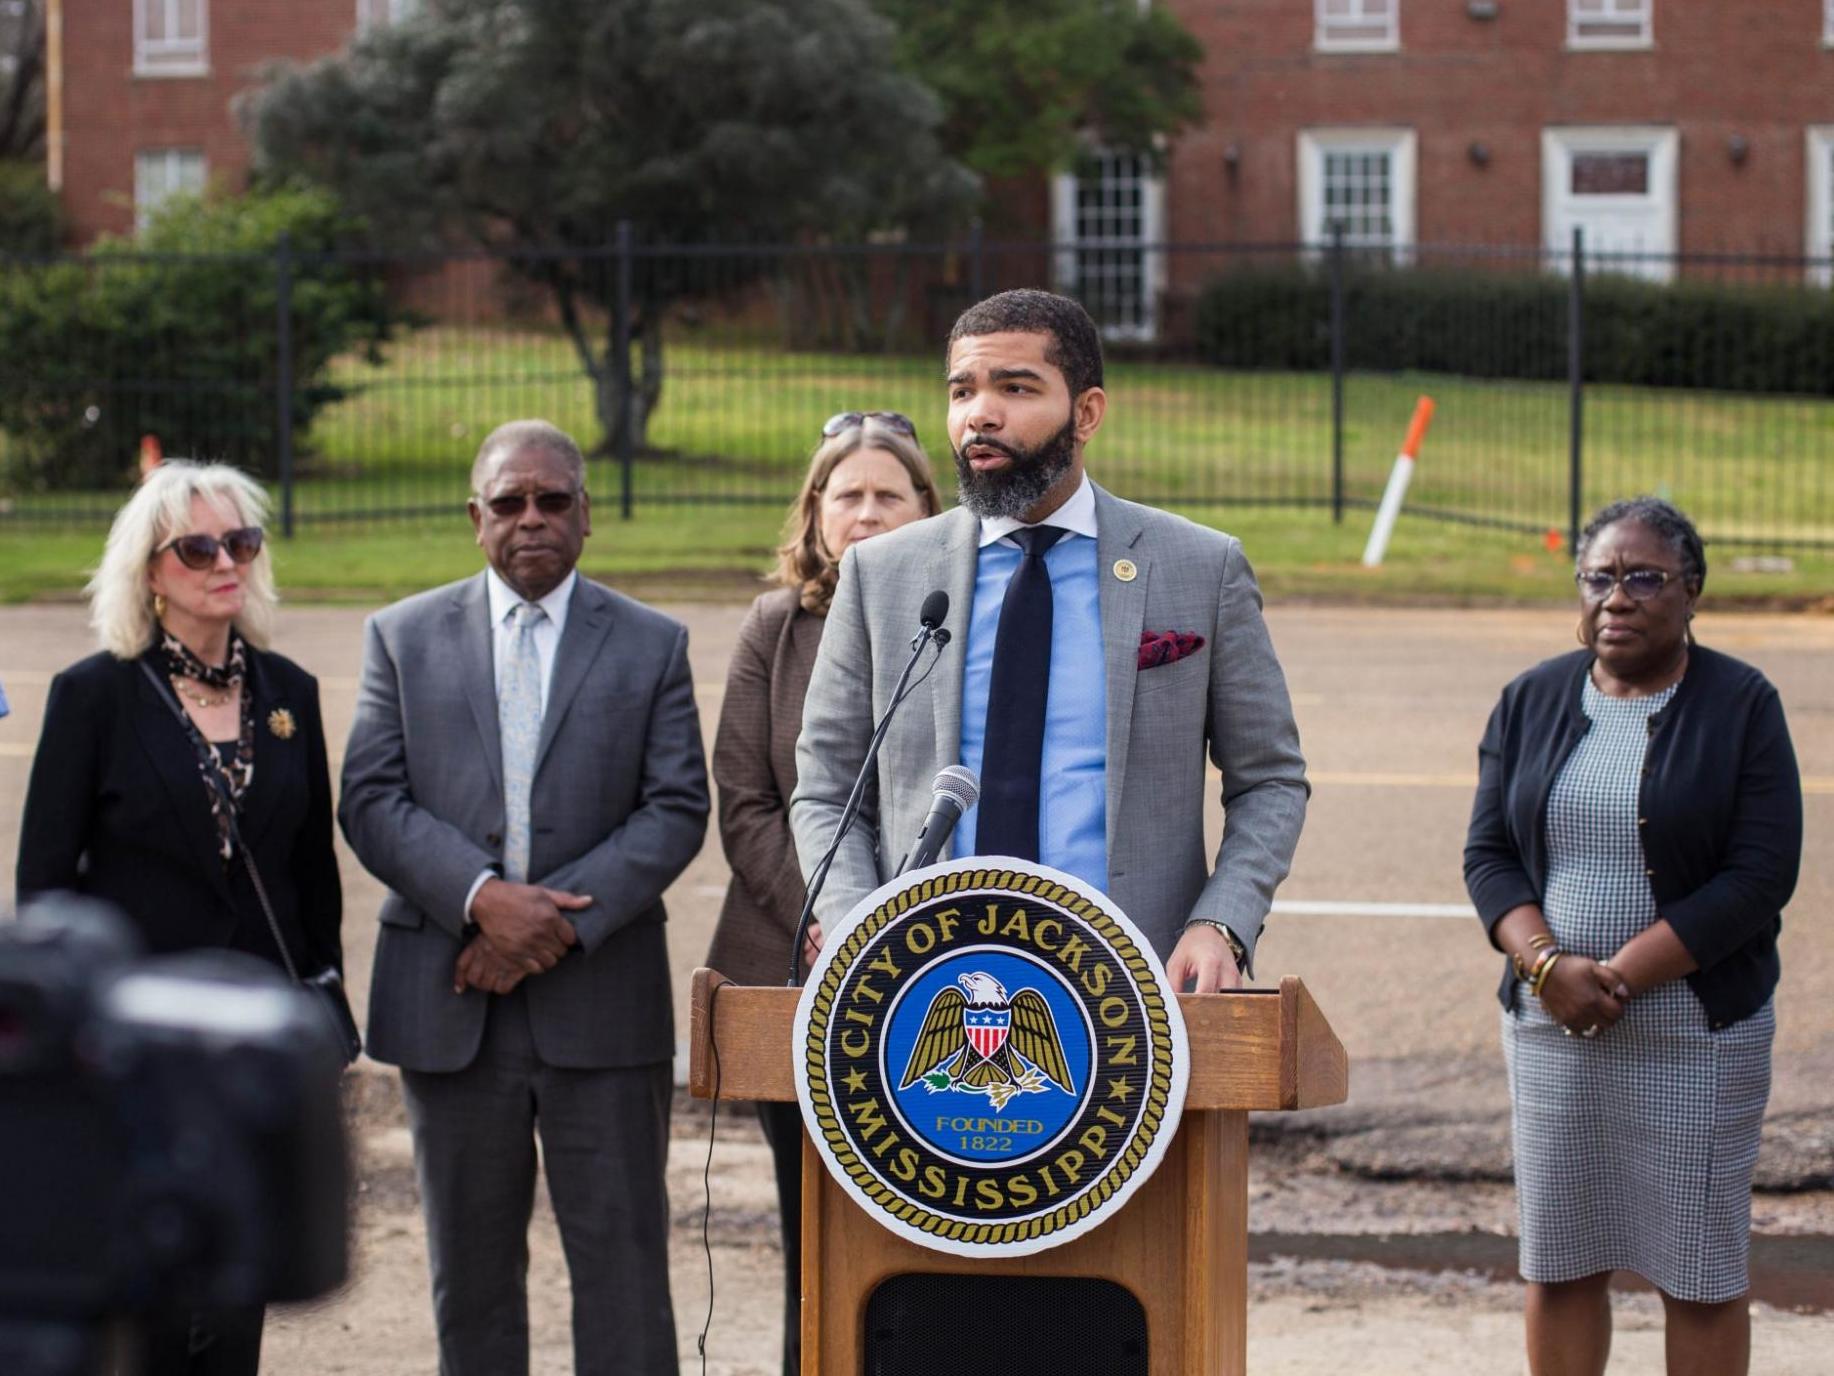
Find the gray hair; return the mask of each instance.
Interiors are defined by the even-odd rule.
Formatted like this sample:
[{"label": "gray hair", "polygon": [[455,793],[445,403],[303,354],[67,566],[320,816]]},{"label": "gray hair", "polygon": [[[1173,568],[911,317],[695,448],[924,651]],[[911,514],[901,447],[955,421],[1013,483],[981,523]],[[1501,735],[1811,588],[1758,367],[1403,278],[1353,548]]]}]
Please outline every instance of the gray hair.
[{"label": "gray hair", "polygon": [[[151,645],[156,625],[148,570],[156,553],[167,541],[190,531],[193,502],[200,498],[245,525],[263,526],[269,511],[269,499],[260,485],[234,466],[172,458],[155,467],[115,517],[99,563],[85,590],[90,603],[90,624],[103,648],[120,660],[135,659]],[[265,545],[246,571],[244,607],[233,623],[244,638],[258,648],[267,648],[278,598],[269,550]]]},{"label": "gray hair", "polygon": [[470,479],[473,495],[480,495],[484,478],[489,468],[502,457],[526,449],[533,449],[547,453],[567,464],[577,490],[584,490],[586,470],[585,459],[577,443],[565,432],[547,421],[539,419],[521,419],[504,423],[492,431],[483,441],[472,466]]},{"label": "gray hair", "polygon": [[1702,539],[1690,519],[1670,502],[1654,496],[1643,495],[1610,503],[1595,514],[1581,532],[1575,551],[1576,562],[1583,559],[1596,537],[1608,527],[1627,522],[1641,525],[1664,542],[1680,563],[1682,581],[1697,593],[1703,589],[1707,572],[1707,562]]}]

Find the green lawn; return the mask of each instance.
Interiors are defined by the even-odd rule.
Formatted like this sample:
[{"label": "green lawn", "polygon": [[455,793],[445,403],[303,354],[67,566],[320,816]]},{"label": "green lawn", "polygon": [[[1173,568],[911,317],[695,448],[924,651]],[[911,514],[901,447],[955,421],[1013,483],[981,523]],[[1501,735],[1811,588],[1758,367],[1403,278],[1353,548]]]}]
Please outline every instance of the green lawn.
[{"label": "green lawn", "polygon": [[[1304,598],[1374,602],[1475,604],[1561,602],[1572,598],[1569,560],[1520,535],[1416,518],[1402,519],[1383,569],[1365,571],[1359,562],[1370,516],[1355,511],[1338,527],[1323,510],[1185,508],[1191,518],[1228,529],[1243,539],[1269,599]],[[744,599],[760,588],[758,577],[768,570],[782,512],[777,508],[667,506],[641,509],[630,522],[600,511],[582,565],[589,573],[651,598]],[[406,525],[314,527],[292,540],[274,542],[282,594],[291,601],[381,602],[472,573],[482,565],[463,518]],[[100,550],[102,532],[11,531],[0,539],[0,602],[77,595]],[[1727,555],[1710,550],[1713,567],[1707,596],[1715,605],[1797,605],[1834,603],[1834,555],[1796,556],[1790,572],[1733,573]]]},{"label": "green lawn", "polygon": [[[1405,516],[1387,571],[1371,576],[1355,567],[1369,516],[1354,504],[1341,528],[1317,507],[1331,497],[1331,380],[1316,374],[1226,372],[1199,366],[1121,361],[1109,367],[1110,418],[1089,453],[1092,472],[1119,493],[1177,508],[1245,535],[1274,595],[1518,598],[1565,595],[1537,532],[1567,524],[1567,398],[1563,386],[1421,375],[1355,375],[1346,380],[1344,462],[1349,501],[1369,505],[1378,498],[1417,395],[1430,394],[1439,406],[1409,494],[1409,512],[1461,512],[1521,528],[1513,534]],[[587,440],[597,434],[589,388],[567,340],[554,331],[435,327],[402,336],[379,367],[347,359],[336,370],[353,395],[318,416],[294,501],[300,534],[280,550],[282,579],[297,593],[394,594],[471,568],[461,517],[469,458],[489,426],[514,415],[543,415]],[[835,355],[707,344],[686,330],[670,341],[665,398],[650,431],[655,451],[633,465],[636,521],[615,521],[620,476],[608,460],[594,460],[589,478],[601,521],[588,561],[597,572],[652,579],[675,570],[742,580],[762,565],[823,418],[837,410],[863,407],[905,410],[940,458],[943,404],[938,358]],[[1662,492],[1691,513],[1709,536],[1720,568],[1740,540],[1834,540],[1834,402],[1595,386],[1586,392],[1585,508],[1640,491]],[[120,493],[11,497],[15,513],[78,512],[77,534],[0,515],[0,597],[15,599],[73,587]],[[1739,575],[1738,587],[1754,597],[1812,597],[1826,587],[1832,551],[1795,554],[1795,573]],[[398,513],[385,523],[353,520],[379,511]]]}]

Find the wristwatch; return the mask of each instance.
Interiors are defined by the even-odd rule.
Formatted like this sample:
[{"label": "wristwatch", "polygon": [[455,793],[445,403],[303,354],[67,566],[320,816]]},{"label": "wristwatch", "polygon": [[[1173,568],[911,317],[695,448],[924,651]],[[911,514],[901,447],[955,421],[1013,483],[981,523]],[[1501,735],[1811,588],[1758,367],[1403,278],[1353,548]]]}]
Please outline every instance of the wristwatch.
[{"label": "wristwatch", "polygon": [[1239,973],[1246,973],[1247,965],[1247,956],[1245,948],[1240,940],[1227,924],[1219,920],[1207,918],[1193,918],[1186,924],[1187,928],[1196,925],[1204,925],[1214,928],[1222,934],[1229,946]]}]

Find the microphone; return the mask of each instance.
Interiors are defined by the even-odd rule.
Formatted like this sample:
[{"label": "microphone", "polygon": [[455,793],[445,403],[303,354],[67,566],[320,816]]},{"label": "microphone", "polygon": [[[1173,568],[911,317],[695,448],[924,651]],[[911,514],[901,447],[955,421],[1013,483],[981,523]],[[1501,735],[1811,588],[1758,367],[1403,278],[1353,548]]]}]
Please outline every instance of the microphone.
[{"label": "microphone", "polygon": [[963,814],[977,802],[980,790],[978,780],[973,772],[958,764],[945,767],[934,777],[931,809],[910,851],[898,871],[900,875],[935,862]]},{"label": "microphone", "polygon": [[857,818],[880,749],[887,734],[893,716],[909,692],[911,676],[925,648],[933,643],[939,653],[949,640],[949,633],[940,627],[950,606],[947,592],[938,588],[927,595],[921,605],[919,630],[910,643],[911,655],[898,679],[889,705],[875,727],[864,759],[828,847],[812,873],[792,944],[790,987],[802,981],[802,948],[813,914],[815,903],[844,837]]},{"label": "microphone", "polygon": [[948,644],[951,637],[949,632],[941,628],[949,609],[950,601],[947,591],[936,589],[926,596],[921,607],[919,617],[920,626],[917,634],[910,643],[912,650],[916,651],[928,640],[934,639],[939,648]]}]

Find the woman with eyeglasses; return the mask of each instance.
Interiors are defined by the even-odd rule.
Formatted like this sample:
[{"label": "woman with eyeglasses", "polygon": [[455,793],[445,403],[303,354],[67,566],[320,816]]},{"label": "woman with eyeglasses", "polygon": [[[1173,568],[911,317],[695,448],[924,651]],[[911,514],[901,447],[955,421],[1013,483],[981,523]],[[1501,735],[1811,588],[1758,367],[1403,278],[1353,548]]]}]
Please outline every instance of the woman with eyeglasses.
[{"label": "woman with eyeglasses", "polygon": [[[824,425],[799,494],[789,512],[772,590],[757,598],[744,622],[729,669],[712,758],[721,839],[732,875],[706,964],[742,984],[782,985],[788,977],[792,943],[805,892],[788,818],[788,803],[796,783],[795,754],[804,700],[843,553],[851,545],[940,512],[941,504],[931,465],[910,420],[897,412],[837,413]],[[776,1167],[786,1271],[783,1370],[789,1376],[799,1371],[801,1119],[795,1103],[764,1103],[756,1106]]]},{"label": "woman with eyeglasses", "polygon": [[1606,506],[1585,528],[1576,551],[1582,649],[1539,664],[1505,688],[1480,747],[1480,777],[1464,855],[1467,886],[1492,943],[1504,956],[1502,1037],[1510,1081],[1529,1365],[1534,1374],[1604,1372],[1612,1335],[1608,1285],[1614,1270],[1638,1272],[1663,1294],[1668,1372],[1725,1375],[1748,1370],[1750,1329],[1746,1300],[1751,1186],[1769,1083],[1781,912],[1795,887],[1802,842],[1801,782],[1778,693],[1757,669],[1697,643],[1690,629],[1707,571],[1703,544],[1690,521],[1670,503],[1645,497]]},{"label": "woman with eyeglasses", "polygon": [[[332,837],[332,807],[316,680],[266,647],[277,595],[261,527],[268,501],[256,483],[231,467],[171,460],[154,469],[116,517],[88,591],[91,623],[103,648],[53,679],[24,805],[16,873],[18,899],[63,889],[105,900],[126,914],[150,953],[216,948],[246,952],[285,968],[277,934],[299,972],[341,969],[341,891]],[[228,1311],[167,1314],[149,1324],[140,1370],[155,1376],[243,1376],[257,1371],[264,1311],[259,1306]],[[272,922],[249,875],[251,862],[261,874]]]}]

